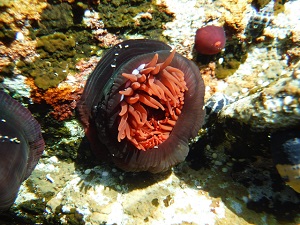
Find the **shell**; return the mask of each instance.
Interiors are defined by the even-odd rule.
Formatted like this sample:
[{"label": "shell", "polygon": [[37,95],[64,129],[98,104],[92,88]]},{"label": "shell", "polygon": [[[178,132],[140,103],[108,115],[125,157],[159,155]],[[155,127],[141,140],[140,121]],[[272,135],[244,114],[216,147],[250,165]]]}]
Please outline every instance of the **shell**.
[{"label": "shell", "polygon": [[28,109],[23,106],[4,92],[0,90],[0,167],[0,211],[7,210],[14,202],[17,196],[20,185],[31,173],[35,167],[44,149],[44,141],[41,134],[41,129],[39,124],[33,117]]},{"label": "shell", "polygon": [[[86,131],[86,134],[91,143],[92,148],[96,155],[103,156],[103,148],[99,148],[101,142],[109,149],[108,153],[116,165],[126,171],[148,171],[154,173],[165,171],[184,160],[188,153],[189,149],[188,145],[189,139],[195,137],[203,122],[205,112],[203,107],[204,103],[204,84],[198,68],[194,63],[173,51],[171,54],[169,46],[161,42],[149,40],[133,40],[126,41],[116,46],[103,57],[94,71],[89,78],[82,97],[78,105],[78,111]],[[154,79],[159,79],[164,70],[168,70],[168,68],[176,68],[180,70],[184,73],[184,83],[186,83],[187,90],[184,94],[184,105],[180,110],[176,109],[179,115],[175,125],[171,125],[163,128],[172,130],[167,135],[163,135],[162,141],[152,145],[143,145],[132,127],[136,126],[132,120],[125,118],[125,124],[132,134],[126,133],[120,134],[120,123],[123,114],[122,105],[126,104],[130,107],[133,106],[136,118],[142,117],[143,112],[147,115],[147,119],[151,120],[151,118],[158,121],[158,117],[168,115],[162,110],[165,103],[161,101],[162,97],[146,90],[142,91],[135,86],[134,91],[128,89],[135,77],[135,74],[141,74],[146,73],[145,80],[139,84],[150,87],[149,78],[158,71],[153,68],[162,67]],[[133,103],[132,92],[144,96],[140,103]],[[156,104],[157,108],[150,104],[145,103],[144,98]],[[142,132],[146,127],[134,129]],[[161,132],[158,127],[157,133]],[[115,64],[115,68],[110,66]],[[161,124],[162,122],[157,122],[156,124]],[[167,79],[175,79],[170,77]]]},{"label": "shell", "polygon": [[206,109],[206,112],[207,116],[215,114],[217,114],[221,111],[224,106],[231,104],[233,101],[233,99],[226,95],[222,93],[218,92],[215,93],[215,94],[211,96],[212,97],[208,99],[205,105]]}]

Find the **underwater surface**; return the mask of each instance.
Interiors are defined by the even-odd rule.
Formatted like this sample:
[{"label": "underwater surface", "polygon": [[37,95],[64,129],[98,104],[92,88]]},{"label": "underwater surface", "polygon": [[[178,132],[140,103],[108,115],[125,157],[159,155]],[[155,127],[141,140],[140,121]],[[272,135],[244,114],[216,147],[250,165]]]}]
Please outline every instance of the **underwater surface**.
[{"label": "underwater surface", "polygon": [[103,1],[51,0],[5,0],[0,3],[0,224],[114,224],[123,225],[146,224],[300,224],[300,5],[298,0],[214,0],[107,0]]}]

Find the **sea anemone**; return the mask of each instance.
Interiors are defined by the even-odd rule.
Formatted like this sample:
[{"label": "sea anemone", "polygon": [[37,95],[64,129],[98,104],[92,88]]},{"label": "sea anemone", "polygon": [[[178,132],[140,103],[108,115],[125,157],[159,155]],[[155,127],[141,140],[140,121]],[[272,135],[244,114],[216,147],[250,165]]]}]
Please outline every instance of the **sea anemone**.
[{"label": "sea anemone", "polygon": [[226,41],[225,31],[224,31],[223,27],[221,27],[210,25],[211,26],[206,26],[201,28],[196,31],[195,40],[195,48],[198,53],[206,55],[213,55],[218,53],[225,47]]},{"label": "sea anemone", "polygon": [[184,160],[189,150],[189,139],[195,137],[203,122],[205,113],[203,108],[204,100],[204,84],[198,68],[193,62],[178,54],[167,45],[162,42],[150,40],[129,40],[115,46],[103,57],[88,80],[83,94],[77,106],[79,114],[89,140],[96,155],[101,155],[100,142],[107,146],[109,154],[116,165],[126,171],[148,171],[155,173],[164,171]]},{"label": "sea anemone", "polygon": [[4,92],[0,90],[0,211],[7,210],[14,202],[17,196],[20,185],[31,173],[35,167],[44,149],[44,141],[41,134],[41,129],[38,123],[33,117],[28,109],[23,106]]}]

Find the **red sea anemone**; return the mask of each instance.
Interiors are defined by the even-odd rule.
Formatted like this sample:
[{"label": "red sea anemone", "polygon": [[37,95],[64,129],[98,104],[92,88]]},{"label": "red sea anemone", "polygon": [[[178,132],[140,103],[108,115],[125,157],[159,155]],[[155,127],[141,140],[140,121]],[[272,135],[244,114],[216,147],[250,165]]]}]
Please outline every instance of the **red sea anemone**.
[{"label": "red sea anemone", "polygon": [[100,142],[106,145],[110,155],[115,164],[126,171],[149,171],[155,173],[164,171],[184,160],[187,155],[189,149],[188,145],[189,139],[195,137],[203,122],[204,112],[203,106],[204,102],[204,84],[198,68],[193,62],[178,54],[167,45],[162,42],[150,40],[129,40],[115,46],[103,57],[89,78],[82,97],[77,106],[79,114],[85,128],[86,134],[91,143],[94,152],[99,156]]},{"label": "red sea anemone", "polygon": [[220,27],[211,25],[209,26],[203,27],[199,29],[196,31],[195,42],[195,48],[198,53],[206,55],[213,55],[218,53],[224,48],[226,41],[225,31],[224,31],[223,27]]},{"label": "red sea anemone", "polygon": [[3,91],[0,91],[0,211],[7,210],[14,202],[21,184],[31,173],[35,167],[44,149],[44,141],[41,134],[41,129],[39,124],[32,116],[29,110],[13,99]]}]

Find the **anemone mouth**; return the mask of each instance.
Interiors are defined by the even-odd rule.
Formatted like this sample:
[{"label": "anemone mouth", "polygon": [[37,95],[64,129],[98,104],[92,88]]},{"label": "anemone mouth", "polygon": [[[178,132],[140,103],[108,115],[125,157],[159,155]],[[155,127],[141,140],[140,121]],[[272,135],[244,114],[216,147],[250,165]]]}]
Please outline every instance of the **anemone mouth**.
[{"label": "anemone mouth", "polygon": [[152,148],[156,148],[162,143],[169,138],[183,107],[184,103],[184,94],[188,89],[184,77],[184,73],[180,70],[170,66],[176,51],[174,49],[167,58],[162,62],[158,64],[158,56],[157,52],[147,64],[142,64],[130,73],[121,73],[126,80],[124,89],[118,92],[121,95],[120,102],[121,109],[119,114],[118,141],[126,139],[132,143],[137,149],[145,151]]}]

